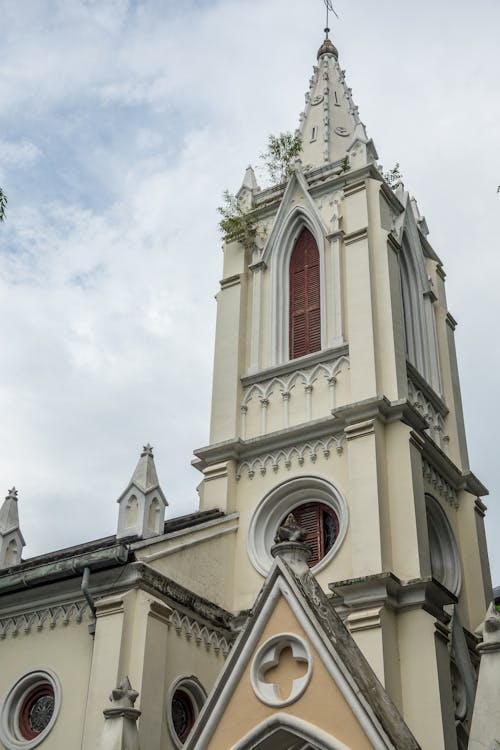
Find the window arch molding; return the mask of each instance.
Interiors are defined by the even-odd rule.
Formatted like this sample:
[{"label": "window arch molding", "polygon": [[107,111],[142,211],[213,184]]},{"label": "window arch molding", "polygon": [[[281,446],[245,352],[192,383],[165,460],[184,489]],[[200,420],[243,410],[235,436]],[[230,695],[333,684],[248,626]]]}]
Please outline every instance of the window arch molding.
[{"label": "window arch molding", "polygon": [[399,260],[401,287],[407,354],[409,360],[426,379],[438,393],[442,391],[435,317],[433,307],[433,298],[432,289],[425,266],[425,262],[419,240],[414,235],[410,227],[405,227],[402,238]]},{"label": "window arch molding", "polygon": [[253,566],[262,576],[266,576],[271,568],[274,560],[270,552],[278,526],[287,515],[297,508],[307,503],[321,503],[331,508],[338,519],[338,532],[333,545],[312,570],[317,573],[329,564],[340,548],[347,533],[349,519],[347,503],[341,491],[324,478],[314,475],[304,475],[287,480],[272,488],[262,499],[252,515],[248,531],[247,551]]},{"label": "window arch molding", "polygon": [[271,346],[270,360],[273,366],[288,361],[289,357],[289,270],[290,260],[296,243],[303,229],[308,229],[314,237],[319,253],[320,283],[321,343],[321,348],[325,348],[326,340],[326,288],[325,233],[319,218],[310,212],[302,206],[294,206],[287,215],[277,236],[272,246],[268,248],[268,257],[263,259],[270,268],[271,306],[271,330],[269,339]]},{"label": "window arch molding", "polygon": [[425,495],[431,569],[432,576],[457,597],[460,593],[462,582],[460,556],[455,536],[445,512],[438,501],[430,494]]}]

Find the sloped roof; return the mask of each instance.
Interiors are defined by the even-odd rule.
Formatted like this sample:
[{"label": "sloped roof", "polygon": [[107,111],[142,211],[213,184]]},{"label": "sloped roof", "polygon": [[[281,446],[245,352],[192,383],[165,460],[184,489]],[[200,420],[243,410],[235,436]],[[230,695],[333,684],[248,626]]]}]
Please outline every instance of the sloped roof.
[{"label": "sloped roof", "polygon": [[[234,647],[222,672],[200,715],[197,723],[185,746],[185,750],[203,750],[210,746],[211,738],[224,718],[224,714],[233,694],[238,688],[244,672],[252,659],[257,643],[279,600],[284,598],[299,620],[304,632],[314,635],[314,640],[321,643],[322,658],[330,675],[341,675],[344,692],[352,709],[374,748],[392,748],[396,750],[419,750],[419,744],[413,736],[396,708],[325,594],[310,572],[297,573],[282,559],[276,559],[248,620]],[[278,732],[280,717],[284,720],[287,715],[281,712],[267,717],[265,724],[276,723]],[[338,743],[332,735],[332,747],[339,747]],[[318,743],[318,748],[330,745]],[[246,710],[242,704],[241,713]]]}]

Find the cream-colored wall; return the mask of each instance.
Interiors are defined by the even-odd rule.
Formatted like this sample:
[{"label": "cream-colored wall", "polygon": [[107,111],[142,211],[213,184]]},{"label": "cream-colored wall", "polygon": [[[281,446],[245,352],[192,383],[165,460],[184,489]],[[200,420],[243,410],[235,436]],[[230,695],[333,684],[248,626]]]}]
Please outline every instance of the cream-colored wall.
[{"label": "cream-colored wall", "polygon": [[108,705],[108,696],[113,686],[128,676],[132,685],[139,693],[136,705],[142,712],[139,727],[142,750],[155,750],[159,747],[174,748],[167,726],[169,691],[173,683],[181,676],[196,676],[208,693],[223,664],[223,654],[187,638],[183,632],[179,633],[169,622],[170,608],[156,597],[142,590],[132,590],[121,596],[103,599],[98,602],[95,641],[87,704],[83,750],[95,750],[98,744],[103,722],[102,710]]},{"label": "cream-colored wall", "polygon": [[[348,462],[345,449],[340,456],[333,448],[328,458],[319,452],[315,463],[307,459],[301,467],[297,460],[289,469],[283,467],[276,473],[270,470],[264,476],[259,472],[251,479],[246,471],[237,483],[237,499],[240,515],[238,532],[236,538],[234,562],[234,587],[232,601],[227,605],[230,610],[248,609],[252,606],[265,579],[252,566],[248,552],[248,530],[251,519],[258,505],[265,496],[281,482],[294,479],[305,474],[323,478],[333,483],[341,493],[345,494],[349,487]],[[348,530],[347,535],[338,551],[327,566],[318,573],[318,580],[325,589],[330,581],[350,578],[353,574],[353,563],[352,538]],[[353,522],[350,518],[350,528]]]},{"label": "cream-colored wall", "polygon": [[163,542],[146,546],[136,550],[136,560],[144,562],[168,577],[202,597],[206,598],[222,607],[227,607],[231,602],[233,583],[233,567],[235,540],[238,526],[238,518],[231,518],[204,529],[195,529],[170,537]]},{"label": "cream-colored wall", "polygon": [[[61,688],[61,706],[59,715],[48,737],[44,740],[43,747],[47,750],[66,750],[71,747],[80,748],[85,713],[86,697],[93,646],[93,640],[88,631],[89,618],[85,616],[81,623],[70,621],[66,626],[60,622],[52,629],[47,622],[40,631],[35,624],[27,634],[21,630],[17,636],[8,635],[4,640],[0,640],[0,706],[2,706],[7,693],[18,679],[34,669],[49,669],[57,675]],[[0,749],[5,747],[0,741]]]}]

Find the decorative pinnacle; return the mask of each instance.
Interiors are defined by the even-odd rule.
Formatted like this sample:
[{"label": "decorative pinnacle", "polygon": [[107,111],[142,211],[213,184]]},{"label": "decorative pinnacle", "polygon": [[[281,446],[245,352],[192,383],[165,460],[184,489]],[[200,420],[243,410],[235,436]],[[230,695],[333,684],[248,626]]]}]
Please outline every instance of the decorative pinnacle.
[{"label": "decorative pinnacle", "polygon": [[6,499],[12,499],[17,500],[18,498],[18,492],[16,488],[14,486],[13,488],[9,490],[7,495]]},{"label": "decorative pinnacle", "polygon": [[148,443],[147,445],[143,446],[143,452],[141,453],[141,457],[143,457],[148,456],[153,457],[153,447]]},{"label": "decorative pinnacle", "polygon": [[138,692],[133,689],[129,680],[128,675],[117,688],[113,689],[110,697],[110,701],[126,706],[133,706],[139,694]]}]

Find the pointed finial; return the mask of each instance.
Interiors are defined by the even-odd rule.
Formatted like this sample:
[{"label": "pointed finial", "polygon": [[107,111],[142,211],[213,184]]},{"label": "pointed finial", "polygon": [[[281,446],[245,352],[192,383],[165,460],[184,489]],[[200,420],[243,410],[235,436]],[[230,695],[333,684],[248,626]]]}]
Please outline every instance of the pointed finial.
[{"label": "pointed finial", "polygon": [[12,499],[17,500],[18,498],[18,492],[14,485],[8,492],[6,499]]},{"label": "pointed finial", "polygon": [[144,457],[148,456],[153,457],[153,447],[148,443],[147,445],[143,446],[143,450],[140,457]]},{"label": "pointed finial", "polygon": [[325,32],[325,39],[328,40],[329,36],[328,36],[330,31],[329,24],[329,13],[332,12],[338,19],[339,17],[334,8],[332,0],[324,0],[326,8],[326,25],[324,30]]}]

